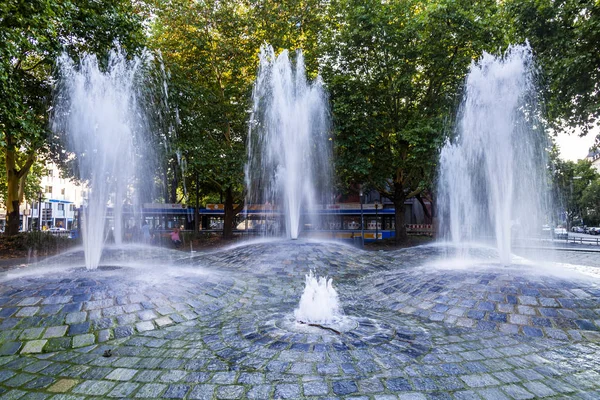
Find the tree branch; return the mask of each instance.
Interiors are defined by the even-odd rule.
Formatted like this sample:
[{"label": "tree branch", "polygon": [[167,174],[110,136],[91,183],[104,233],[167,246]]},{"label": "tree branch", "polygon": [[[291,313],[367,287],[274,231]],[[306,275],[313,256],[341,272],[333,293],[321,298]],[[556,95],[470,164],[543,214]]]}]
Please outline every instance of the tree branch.
[{"label": "tree branch", "polygon": [[28,72],[34,69],[43,62],[45,61],[45,58],[43,58],[40,60],[31,67],[22,69],[22,71],[27,72]]},{"label": "tree branch", "polygon": [[36,159],[36,153],[32,152],[28,154],[25,164],[19,169],[19,170],[16,174],[17,178],[20,179],[25,175],[26,175]]}]

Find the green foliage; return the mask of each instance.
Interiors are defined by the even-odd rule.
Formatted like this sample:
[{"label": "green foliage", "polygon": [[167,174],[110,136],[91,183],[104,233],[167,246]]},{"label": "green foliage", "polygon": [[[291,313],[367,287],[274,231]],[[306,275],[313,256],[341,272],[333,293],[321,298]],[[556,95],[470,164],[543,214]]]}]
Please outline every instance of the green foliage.
[{"label": "green foliage", "polygon": [[151,46],[161,50],[165,65],[170,73],[170,89],[173,103],[179,110],[181,124],[178,128],[178,147],[187,155],[188,168],[201,175],[200,179],[222,188],[240,183],[243,160],[245,137],[245,112],[252,79],[250,67],[255,49],[248,46],[247,33],[247,13],[239,2],[208,2],[178,1],[169,4],[158,10],[158,17],[153,27]]},{"label": "green foliage", "polygon": [[600,215],[600,208],[597,199],[594,199],[595,188],[600,182],[600,175],[588,160],[580,160],[576,163],[571,161],[564,161],[555,157],[553,162],[554,166],[553,173],[553,187],[555,207],[559,210],[566,212],[567,221],[569,226],[574,222],[583,219],[585,224],[593,224],[593,217]]},{"label": "green foliage", "polygon": [[580,202],[584,222],[589,226],[600,226],[600,177],[593,181],[583,190]]},{"label": "green foliage", "polygon": [[340,0],[331,2],[330,19],[327,31],[331,34],[326,38],[323,74],[331,93],[334,119],[337,168],[342,187],[348,187],[351,182],[366,182],[389,198],[403,200],[431,187],[436,167],[438,150],[443,142],[460,96],[460,87],[471,61],[497,42],[494,25],[495,2],[441,1],[371,1]]},{"label": "green foliage", "polygon": [[[39,154],[47,151],[48,117],[52,86],[51,74],[57,57],[61,52],[66,51],[74,55],[84,51],[103,54],[119,39],[124,47],[133,50],[143,44],[143,32],[140,18],[130,0],[74,0],[70,1],[54,0],[8,0],[0,3],[0,97],[0,147],[5,158],[7,187],[6,203],[10,214],[14,208],[14,204],[22,201],[22,183]],[[12,234],[18,225],[14,221],[10,225]]]},{"label": "green foliage", "polygon": [[[36,199],[38,193],[42,190],[41,183],[41,178],[45,172],[44,163],[38,160],[32,164],[31,168],[25,179],[25,184],[23,188],[25,199]],[[8,187],[6,173],[0,173],[0,204],[3,204],[7,198],[7,194]],[[0,159],[5,160],[4,149],[0,146]]]},{"label": "green foliage", "polygon": [[[176,147],[185,155],[188,174],[187,181],[201,184],[203,196],[213,193],[222,194],[231,189],[237,202],[243,199],[243,167],[246,157],[246,142],[249,102],[258,64],[258,53],[261,43],[270,42],[276,48],[294,48],[301,45],[310,54],[314,54],[318,21],[322,16],[323,5],[318,0],[276,3],[265,1],[251,2],[234,0],[197,2],[188,0],[179,0],[167,3],[156,2],[155,12],[157,17],[152,27],[151,47],[161,51],[165,65],[170,74],[171,100],[179,112],[181,124],[177,129]],[[314,65],[316,58],[308,56]]]},{"label": "green foliage", "polygon": [[600,108],[600,3],[596,0],[510,0],[503,3],[503,11],[508,39],[514,42],[521,42],[528,38],[535,53],[542,72],[542,87],[545,97],[548,117],[555,127],[581,128],[585,134],[593,125],[599,126]]},{"label": "green foliage", "polygon": [[49,253],[59,252],[77,244],[75,241],[64,236],[54,235],[50,233],[41,231],[34,231],[32,232],[24,232],[11,236],[0,236],[0,248],[7,251],[22,251],[26,250],[39,251]]}]

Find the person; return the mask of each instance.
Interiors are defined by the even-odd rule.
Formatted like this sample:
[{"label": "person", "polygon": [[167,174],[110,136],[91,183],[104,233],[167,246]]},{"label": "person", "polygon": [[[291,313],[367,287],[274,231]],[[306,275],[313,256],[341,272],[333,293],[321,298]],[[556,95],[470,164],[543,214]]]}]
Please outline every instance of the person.
[{"label": "person", "polygon": [[151,239],[150,231],[150,227],[146,220],[144,222],[141,229],[142,231],[143,239],[143,243],[148,244],[150,243],[150,237]]},{"label": "person", "polygon": [[181,242],[179,234],[179,228],[175,227],[172,231],[170,235],[171,235],[171,238],[172,242],[177,249],[181,244]]}]

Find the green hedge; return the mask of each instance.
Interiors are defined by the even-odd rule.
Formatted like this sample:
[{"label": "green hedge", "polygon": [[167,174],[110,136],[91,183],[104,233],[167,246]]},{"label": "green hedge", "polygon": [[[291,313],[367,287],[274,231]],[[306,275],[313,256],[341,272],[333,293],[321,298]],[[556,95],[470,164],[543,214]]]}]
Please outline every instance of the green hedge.
[{"label": "green hedge", "polygon": [[65,236],[54,235],[48,232],[33,231],[35,232],[25,232],[12,236],[0,236],[0,242],[2,242],[2,248],[16,250],[28,250],[47,251],[62,250],[71,247],[77,242]]}]

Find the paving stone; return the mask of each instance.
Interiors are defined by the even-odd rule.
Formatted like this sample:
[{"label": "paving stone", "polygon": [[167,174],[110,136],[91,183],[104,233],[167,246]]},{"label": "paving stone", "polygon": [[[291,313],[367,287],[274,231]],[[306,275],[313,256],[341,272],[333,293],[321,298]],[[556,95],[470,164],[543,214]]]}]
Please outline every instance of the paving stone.
[{"label": "paving stone", "polygon": [[72,346],[75,348],[87,346],[94,344],[95,340],[95,338],[93,334],[86,334],[84,335],[79,335],[73,336],[72,341]]},{"label": "paving stone", "polygon": [[34,340],[26,342],[21,350],[21,354],[34,353],[41,353],[43,348],[46,344],[48,340]]},{"label": "paving stone", "polygon": [[[200,384],[202,385],[197,385],[193,388],[188,396],[189,399],[197,399],[208,400],[213,399],[213,395],[215,391],[215,385],[206,385]],[[269,398],[268,397],[261,397],[263,398]]]},{"label": "paving stone", "polygon": [[337,395],[348,395],[357,392],[358,390],[356,383],[352,381],[334,381],[332,384],[333,392]]},{"label": "paving stone", "polygon": [[12,355],[18,353],[18,352],[22,345],[22,342],[4,342],[0,347],[0,356],[5,356]]},{"label": "paving stone", "polygon": [[275,386],[275,397],[283,399],[298,399],[300,396],[300,389],[299,385],[295,384],[279,384]]},{"label": "paving stone", "polygon": [[173,324],[173,320],[170,318],[166,316],[164,317],[158,318],[154,320],[154,321],[158,327],[162,327],[167,326]]},{"label": "paving stone", "polygon": [[101,330],[97,332],[98,338],[98,342],[101,343],[105,342],[112,339],[112,331],[108,329],[104,329],[106,330]]},{"label": "paving stone", "polygon": [[190,386],[186,385],[182,385],[178,384],[180,385],[170,385],[162,396],[164,398],[166,398],[183,399],[189,391],[190,390]]},{"label": "paving stone", "polygon": [[426,400],[427,398],[424,394],[414,392],[416,393],[407,393],[399,394],[398,397],[399,400]]},{"label": "paving stone", "polygon": [[72,336],[84,334],[88,333],[90,329],[90,322],[88,321],[86,322],[85,322],[69,325],[68,334],[70,336]]},{"label": "paving stone", "polygon": [[127,381],[131,380],[138,371],[138,370],[133,369],[121,368],[117,368],[105,377],[105,379],[112,380],[123,381]]},{"label": "paving stone", "polygon": [[2,399],[5,400],[21,399],[25,394],[26,396],[26,392],[21,390],[15,389],[13,389],[2,394]]},{"label": "paving stone", "polygon": [[477,392],[483,399],[488,400],[509,400],[511,399],[499,389],[497,388],[492,388],[488,389],[482,389],[477,391]]},{"label": "paving stone", "polygon": [[[57,381],[52,377],[43,376],[39,376],[32,380],[27,383],[28,384],[23,385],[23,389],[42,389],[46,388],[55,382]],[[50,395],[46,395],[47,398]]]},{"label": "paving stone", "polygon": [[303,384],[304,396],[323,396],[328,394],[329,390],[327,383],[323,382],[304,382]]},{"label": "paving stone", "polygon": [[139,384],[125,382],[119,384],[109,393],[106,395],[109,397],[130,398],[130,396],[139,386]]},{"label": "paving stone", "polygon": [[537,397],[542,398],[542,397],[555,396],[557,393],[553,390],[541,382],[527,382],[523,384],[527,390],[533,394]]},{"label": "paving stone", "polygon": [[226,386],[220,386],[217,388],[216,395],[217,399],[239,399],[243,398],[244,392],[244,387],[240,385],[230,385]]},{"label": "paving stone", "polygon": [[136,324],[136,328],[138,332],[141,332],[153,330],[155,329],[154,323],[153,325],[152,321],[144,321]]},{"label": "paving stone", "polygon": [[17,312],[16,316],[19,317],[29,317],[34,315],[39,311],[40,307],[23,307]]},{"label": "paving stone", "polygon": [[114,329],[113,334],[115,338],[122,338],[130,336],[134,334],[134,329],[130,326],[119,326]]},{"label": "paving stone", "polygon": [[43,336],[44,339],[60,337],[62,337],[66,334],[68,327],[67,325],[62,325],[60,326],[52,326],[47,328],[44,333]]},{"label": "paving stone", "polygon": [[402,378],[391,378],[393,379],[389,379],[385,380],[385,384],[390,391],[394,392],[407,391],[411,391],[412,389],[411,385],[410,384],[406,379]]},{"label": "paving stone", "polygon": [[66,316],[66,323],[70,325],[74,324],[78,324],[86,321],[87,317],[87,313],[85,312],[71,312],[73,313],[68,313]]},{"label": "paving stone", "polygon": [[135,397],[140,398],[158,398],[163,391],[168,387],[164,384],[158,384],[150,383],[141,387],[139,391],[135,395]]},{"label": "paving stone", "polygon": [[21,372],[7,380],[3,381],[3,385],[10,387],[18,387],[22,386],[35,378],[35,375],[24,373]]},{"label": "paving stone", "polygon": [[31,328],[27,329],[24,329],[19,337],[19,339],[24,340],[31,340],[40,338],[41,335],[44,330],[44,328]]},{"label": "paving stone", "polygon": [[47,389],[49,392],[58,393],[64,393],[68,391],[74,387],[76,384],[77,386],[78,381],[73,379],[61,379]]},{"label": "paving stone", "polygon": [[[497,266],[474,269],[422,269],[420,265],[441,250],[434,247],[387,252],[362,252],[333,245],[297,243],[281,252],[282,244],[252,245],[181,260],[180,269],[196,266],[219,273],[168,276],[173,285],[149,285],[117,270],[86,274],[71,272],[67,278],[51,274],[7,281],[18,288],[13,301],[12,287],[0,285],[0,337],[0,371],[18,371],[5,379],[23,394],[92,397],[82,382],[103,382],[113,385],[97,397],[156,398],[181,395],[175,388],[187,385],[186,398],[260,398],[297,397],[362,399],[409,398],[444,399],[470,398],[487,399],[561,397],[595,398],[600,387],[598,359],[600,332],[582,329],[597,326],[600,319],[600,287],[592,282],[581,282],[527,271],[529,266],[497,270]],[[339,336],[316,328],[309,333],[293,330],[283,322],[296,306],[307,269],[330,275],[340,290],[344,310],[360,325]],[[25,342],[41,338],[48,342],[35,357],[18,355]],[[42,300],[21,307],[40,307],[34,315],[15,317],[21,309],[10,310],[11,305],[35,296]],[[76,383],[63,393],[48,390],[63,379],[74,379]],[[97,338],[98,342],[73,349],[79,334]],[[85,321],[66,324],[68,314],[86,313]],[[14,392],[0,383],[0,397]],[[113,357],[101,357],[106,349],[112,349]],[[72,296],[72,302],[61,303],[59,298]],[[140,320],[137,314],[157,317]],[[166,317],[164,327],[155,321]],[[121,372],[140,371],[131,376]]]},{"label": "paving stone", "polygon": [[232,384],[235,382],[236,376],[236,372],[218,372],[213,375],[213,376],[211,380],[211,383],[222,384]]},{"label": "paving stone", "polygon": [[502,390],[506,392],[507,394],[513,398],[518,400],[535,398],[535,396],[531,393],[520,387],[515,385],[507,385],[502,388]]},{"label": "paving stone", "polygon": [[490,375],[486,374],[480,375],[464,375],[459,377],[470,387],[475,388],[498,385],[500,383]]}]

